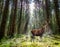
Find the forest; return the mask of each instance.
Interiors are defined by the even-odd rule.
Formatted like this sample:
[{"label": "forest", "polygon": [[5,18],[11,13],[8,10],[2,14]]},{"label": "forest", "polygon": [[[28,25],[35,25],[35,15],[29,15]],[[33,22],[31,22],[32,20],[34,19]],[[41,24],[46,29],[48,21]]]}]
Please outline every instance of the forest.
[{"label": "forest", "polygon": [[0,47],[60,47],[60,0],[0,0]]}]

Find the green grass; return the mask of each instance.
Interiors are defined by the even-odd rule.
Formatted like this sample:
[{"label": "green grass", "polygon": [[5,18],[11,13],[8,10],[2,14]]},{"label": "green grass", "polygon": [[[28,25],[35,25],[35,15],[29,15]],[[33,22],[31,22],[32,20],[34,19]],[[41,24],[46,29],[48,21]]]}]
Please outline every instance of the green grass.
[{"label": "green grass", "polygon": [[60,36],[56,35],[52,37],[50,35],[49,37],[45,36],[42,40],[41,42],[39,37],[35,37],[34,42],[33,40],[32,42],[30,37],[26,38],[26,35],[22,35],[22,37],[18,38],[14,37],[16,38],[8,39],[9,40],[2,39],[1,44],[0,42],[0,47],[60,47]]}]

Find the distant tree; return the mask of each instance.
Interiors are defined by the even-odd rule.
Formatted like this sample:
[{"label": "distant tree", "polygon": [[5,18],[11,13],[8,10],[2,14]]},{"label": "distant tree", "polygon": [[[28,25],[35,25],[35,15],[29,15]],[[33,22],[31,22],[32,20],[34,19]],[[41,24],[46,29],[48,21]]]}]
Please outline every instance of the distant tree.
[{"label": "distant tree", "polygon": [[20,28],[21,24],[22,12],[22,4],[23,0],[20,0],[21,5],[20,10],[20,16],[18,20],[19,21],[18,26],[18,34],[20,34]]},{"label": "distant tree", "polygon": [[27,32],[27,28],[29,23],[29,15],[28,14],[24,17],[26,17],[26,22],[24,28],[24,32],[22,33],[26,33]]},{"label": "distant tree", "polygon": [[13,11],[12,9],[13,13],[11,11],[11,15],[10,18],[11,16],[10,23],[10,29],[8,34],[10,37],[14,36],[14,34],[16,27],[16,22],[17,10],[17,1],[19,0],[13,0],[13,9],[12,7]]},{"label": "distant tree", "polygon": [[5,2],[5,6],[3,11],[2,20],[0,28],[0,39],[3,38],[5,31],[6,22],[9,10],[9,0],[6,0]]},{"label": "distant tree", "polygon": [[59,7],[58,0],[54,0],[54,6],[56,18],[57,23],[58,27],[58,33],[60,33],[60,20],[59,11]]},{"label": "distant tree", "polygon": [[[27,33],[29,20],[29,1],[28,0],[24,0],[25,4],[26,4],[25,7],[24,7],[22,12],[25,12],[23,13],[22,14],[22,22],[20,23],[24,23],[20,25],[23,27],[19,29],[23,29],[21,31],[23,32],[20,32],[24,34]],[[23,6],[24,6],[24,5],[23,4]]]},{"label": "distant tree", "polygon": [[4,4],[4,0],[0,0],[0,25],[1,23],[2,15]]},{"label": "distant tree", "polygon": [[45,4],[46,14],[46,19],[49,25],[50,15],[50,6],[49,8],[50,4],[50,0],[45,0]]}]

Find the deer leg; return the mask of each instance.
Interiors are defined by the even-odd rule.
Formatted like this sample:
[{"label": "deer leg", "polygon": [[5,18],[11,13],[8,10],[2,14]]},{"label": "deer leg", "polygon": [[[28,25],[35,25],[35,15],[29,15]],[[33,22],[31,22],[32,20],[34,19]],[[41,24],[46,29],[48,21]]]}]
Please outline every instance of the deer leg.
[{"label": "deer leg", "polygon": [[39,42],[43,41],[42,40],[42,35],[40,35],[40,39]]},{"label": "deer leg", "polygon": [[31,41],[34,41],[35,38],[34,35],[31,35]]}]

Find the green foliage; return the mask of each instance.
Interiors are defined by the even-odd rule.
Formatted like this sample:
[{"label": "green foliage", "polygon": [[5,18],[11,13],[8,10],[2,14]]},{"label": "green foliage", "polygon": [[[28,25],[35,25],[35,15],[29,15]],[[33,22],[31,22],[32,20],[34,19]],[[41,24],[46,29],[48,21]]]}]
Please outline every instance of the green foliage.
[{"label": "green foliage", "polygon": [[[8,40],[2,39],[3,44],[2,42],[0,45],[0,47],[60,47],[60,37],[58,35],[54,35],[47,37],[49,36],[45,36],[42,40],[42,41],[39,42],[39,40],[36,41],[36,39],[33,41],[31,41],[27,40],[31,38],[27,37],[29,38],[26,38],[26,35],[22,35],[18,38],[14,37],[15,38],[9,39]],[[37,37],[36,36],[36,38],[37,38]],[[3,41],[4,40],[6,41]]]}]

